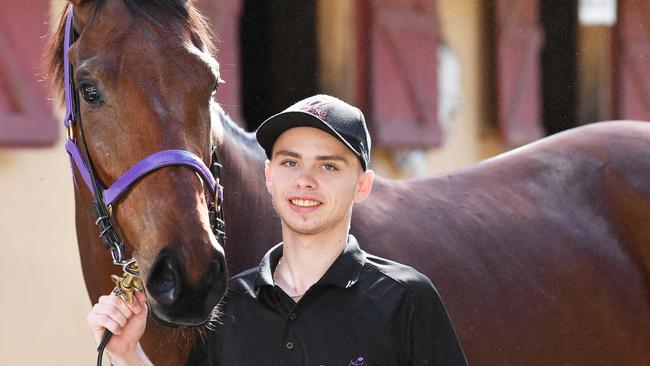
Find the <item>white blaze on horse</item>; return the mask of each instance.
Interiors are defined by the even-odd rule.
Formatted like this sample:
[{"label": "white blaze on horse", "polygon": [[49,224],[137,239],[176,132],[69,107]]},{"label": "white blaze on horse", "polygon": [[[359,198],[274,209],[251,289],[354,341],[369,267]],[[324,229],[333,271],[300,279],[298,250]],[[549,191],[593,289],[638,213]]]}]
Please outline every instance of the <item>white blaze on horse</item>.
[{"label": "white blaze on horse", "polygon": [[[554,136],[460,172],[423,180],[405,181],[376,180],[373,192],[367,202],[355,208],[351,231],[368,251],[411,265],[431,278],[445,301],[471,365],[540,365],[573,364],[641,365],[650,361],[650,174],[650,123],[620,122],[588,126]],[[191,1],[173,0],[75,0],[72,26],[78,37],[68,52],[79,97],[79,123],[72,124],[70,135],[79,141],[82,131],[97,184],[107,188],[142,160],[161,151],[182,150],[196,157],[193,167],[171,164],[136,179],[113,206],[110,220],[117,234],[138,260],[153,315],[165,323],[191,327],[207,320],[222,294],[225,275],[222,250],[212,230],[208,203],[214,198],[208,177],[194,172],[211,162],[213,145],[220,161],[229,243],[226,255],[231,274],[255,265],[269,247],[280,241],[280,227],[263,184],[264,153],[251,135],[239,129],[210,97],[220,77],[205,23]],[[97,198],[84,184],[84,176],[75,162],[76,226],[84,278],[92,301],[111,290],[110,274],[119,272],[98,234],[91,205]],[[172,329],[151,321],[141,343],[155,364],[184,364],[200,327]],[[65,16],[51,42],[50,65],[57,84],[63,85],[64,68]]]}]

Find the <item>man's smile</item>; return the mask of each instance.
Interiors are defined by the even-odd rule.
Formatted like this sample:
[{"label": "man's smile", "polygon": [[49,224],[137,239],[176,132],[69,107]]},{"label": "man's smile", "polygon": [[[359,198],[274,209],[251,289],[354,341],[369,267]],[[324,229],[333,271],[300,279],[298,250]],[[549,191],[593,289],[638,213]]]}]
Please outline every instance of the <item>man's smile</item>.
[{"label": "man's smile", "polygon": [[322,203],[313,200],[293,199],[289,201],[294,205],[301,207],[314,207],[319,205]]},{"label": "man's smile", "polygon": [[311,212],[317,209],[324,203],[311,197],[299,196],[290,196],[287,201],[288,201],[290,207],[295,211],[303,213],[307,212]]}]

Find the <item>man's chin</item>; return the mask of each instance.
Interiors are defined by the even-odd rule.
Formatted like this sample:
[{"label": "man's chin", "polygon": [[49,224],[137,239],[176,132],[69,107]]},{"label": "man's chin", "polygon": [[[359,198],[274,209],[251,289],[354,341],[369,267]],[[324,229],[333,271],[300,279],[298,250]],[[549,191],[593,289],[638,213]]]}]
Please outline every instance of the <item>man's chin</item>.
[{"label": "man's chin", "polygon": [[317,234],[323,231],[323,225],[319,223],[309,223],[301,222],[297,223],[288,221],[284,221],[284,226],[291,231],[296,234],[301,235],[312,235]]}]

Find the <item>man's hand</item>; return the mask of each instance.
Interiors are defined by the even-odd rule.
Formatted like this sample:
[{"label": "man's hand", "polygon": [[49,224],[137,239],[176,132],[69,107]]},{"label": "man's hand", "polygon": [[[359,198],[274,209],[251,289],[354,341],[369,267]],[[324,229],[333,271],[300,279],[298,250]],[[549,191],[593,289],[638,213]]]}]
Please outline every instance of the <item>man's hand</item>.
[{"label": "man's hand", "polygon": [[138,360],[147,359],[138,343],[145,330],[147,314],[146,296],[141,292],[136,292],[133,303],[129,305],[113,294],[101,296],[85,319],[92,332],[98,346],[107,328],[113,335],[107,345],[106,349],[113,364],[141,364]]}]

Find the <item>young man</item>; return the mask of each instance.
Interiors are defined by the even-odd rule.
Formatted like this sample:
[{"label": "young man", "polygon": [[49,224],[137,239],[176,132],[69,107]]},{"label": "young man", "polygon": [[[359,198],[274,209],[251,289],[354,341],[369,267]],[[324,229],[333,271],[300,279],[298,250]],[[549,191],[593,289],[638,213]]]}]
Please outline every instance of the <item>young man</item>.
[{"label": "young man", "polygon": [[[429,279],[411,268],[364,252],[349,231],[353,205],[364,201],[371,191],[374,175],[369,168],[370,139],[363,115],[359,109],[330,96],[318,95],[299,102],[265,121],[257,131],[257,138],[268,157],[265,168],[266,185],[281,221],[283,240],[266,254],[258,267],[231,278],[229,292],[223,304],[222,324],[208,336],[208,343],[197,346],[192,355],[192,364],[212,364],[232,366],[259,365],[324,365],[328,366],[397,365],[466,365],[466,360],[441,300]],[[112,358],[123,360],[146,360],[136,341],[116,354],[109,349]],[[140,337],[145,324],[127,330],[132,321],[119,319],[125,325],[122,336]],[[88,321],[98,340],[103,332],[102,323]],[[108,313],[107,307],[100,307],[95,314]],[[133,318],[140,319],[144,310]],[[116,303],[110,296],[106,301]]]}]

